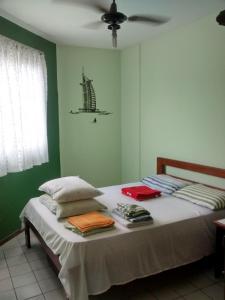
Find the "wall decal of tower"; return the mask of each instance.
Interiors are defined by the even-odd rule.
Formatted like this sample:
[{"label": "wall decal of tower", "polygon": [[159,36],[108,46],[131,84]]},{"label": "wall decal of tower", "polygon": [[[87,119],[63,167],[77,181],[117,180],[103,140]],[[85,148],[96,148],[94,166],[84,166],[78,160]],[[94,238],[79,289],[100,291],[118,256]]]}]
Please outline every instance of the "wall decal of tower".
[{"label": "wall decal of tower", "polygon": [[100,110],[96,108],[96,96],[94,88],[92,83],[93,81],[86,76],[84,72],[84,68],[82,68],[82,82],[79,84],[82,86],[83,94],[83,107],[78,109],[78,111],[74,112],[71,109],[70,113],[72,114],[87,113],[97,113],[103,115],[107,115],[112,113],[106,111]]}]

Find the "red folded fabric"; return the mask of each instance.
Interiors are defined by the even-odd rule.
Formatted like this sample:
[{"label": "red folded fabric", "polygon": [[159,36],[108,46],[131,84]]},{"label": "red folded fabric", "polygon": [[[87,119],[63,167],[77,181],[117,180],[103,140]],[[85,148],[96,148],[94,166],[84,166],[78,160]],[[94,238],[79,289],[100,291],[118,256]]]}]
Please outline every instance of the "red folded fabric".
[{"label": "red folded fabric", "polygon": [[158,197],[161,195],[161,192],[157,190],[152,189],[146,186],[134,186],[130,187],[122,188],[121,191],[124,195],[134,198],[136,200],[140,201],[153,198]]}]

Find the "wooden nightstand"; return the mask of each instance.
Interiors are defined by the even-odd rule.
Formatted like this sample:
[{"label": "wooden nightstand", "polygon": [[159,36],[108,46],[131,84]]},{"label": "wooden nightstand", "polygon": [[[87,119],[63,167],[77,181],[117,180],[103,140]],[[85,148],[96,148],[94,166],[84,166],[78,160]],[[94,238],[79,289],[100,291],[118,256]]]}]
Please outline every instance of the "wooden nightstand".
[{"label": "wooden nightstand", "polygon": [[224,257],[225,253],[224,250],[225,232],[225,219],[219,219],[221,220],[214,221],[214,223],[216,226],[216,242],[215,261],[214,270],[216,279],[217,278],[220,277],[222,273],[224,270]]}]

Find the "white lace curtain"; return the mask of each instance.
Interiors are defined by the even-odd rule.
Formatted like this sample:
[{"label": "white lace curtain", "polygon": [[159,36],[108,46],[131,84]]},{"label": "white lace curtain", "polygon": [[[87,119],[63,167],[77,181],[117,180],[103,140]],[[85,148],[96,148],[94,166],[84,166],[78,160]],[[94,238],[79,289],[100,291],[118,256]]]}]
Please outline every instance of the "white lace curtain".
[{"label": "white lace curtain", "polygon": [[35,165],[39,165],[48,161],[47,126],[47,74],[44,54],[35,49],[26,46],[0,35],[0,176],[3,176],[10,172],[18,172],[30,168]]}]

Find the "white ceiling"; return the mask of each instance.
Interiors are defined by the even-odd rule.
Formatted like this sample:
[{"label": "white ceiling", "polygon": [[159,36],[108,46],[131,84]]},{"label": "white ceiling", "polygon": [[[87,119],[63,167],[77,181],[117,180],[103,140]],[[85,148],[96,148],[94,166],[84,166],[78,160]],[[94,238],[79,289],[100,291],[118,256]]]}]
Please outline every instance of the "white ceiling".
[{"label": "white ceiling", "polygon": [[[25,28],[34,32],[58,44],[102,48],[111,48],[111,33],[104,24],[100,28],[96,30],[85,28],[85,24],[95,21],[100,20],[102,14],[93,10],[86,5],[82,5],[76,4],[76,0],[72,4],[72,0],[0,0],[0,15],[20,25]],[[171,20],[166,24],[158,26],[153,26],[140,23],[124,23],[118,33],[118,48],[124,48],[135,44],[158,34],[192,22],[203,17],[220,11],[225,9],[225,0],[117,0],[118,10],[129,16],[135,14],[150,14],[171,17]],[[110,6],[112,0],[98,0],[99,3]],[[86,2],[89,0],[82,0]]]}]

